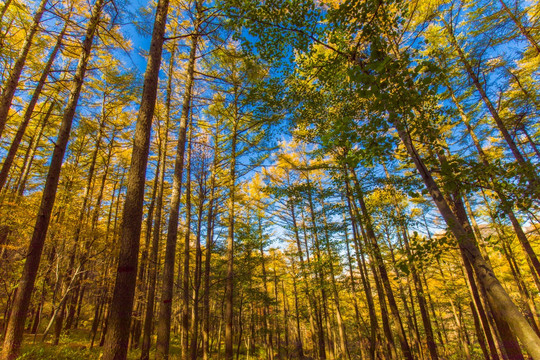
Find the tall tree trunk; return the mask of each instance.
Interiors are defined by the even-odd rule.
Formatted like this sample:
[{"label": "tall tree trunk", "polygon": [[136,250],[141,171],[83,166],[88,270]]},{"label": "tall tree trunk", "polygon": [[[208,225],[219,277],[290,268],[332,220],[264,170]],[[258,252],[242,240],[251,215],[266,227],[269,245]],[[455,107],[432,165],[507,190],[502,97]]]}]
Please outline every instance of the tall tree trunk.
[{"label": "tall tree trunk", "polygon": [[522,21],[511,11],[503,0],[499,0],[499,4],[500,3],[504,11],[514,23],[518,29],[521,34],[525,37],[530,44],[536,51],[540,55],[540,46],[532,36],[530,32],[524,25]]},{"label": "tall tree trunk", "polygon": [[488,300],[491,305],[492,310],[499,313],[500,317],[507,321],[511,329],[523,345],[529,354],[536,360],[540,360],[540,339],[508,295],[491,269],[482,256],[473,239],[465,230],[451,209],[446,201],[428,169],[427,169],[415,148],[409,135],[403,127],[402,124],[396,123],[396,128],[401,139],[409,155],[413,161],[436,205],[448,226],[456,238],[460,247],[468,260],[469,260],[477,276],[488,295]]},{"label": "tall tree trunk", "polygon": [[198,356],[198,334],[200,313],[199,308],[199,296],[201,283],[202,263],[201,235],[201,231],[204,203],[205,203],[204,186],[204,180],[199,179],[198,203],[197,224],[196,242],[195,267],[193,286],[193,296],[192,319],[192,334],[190,347],[191,359],[193,360],[197,360]]},{"label": "tall tree trunk", "polygon": [[225,360],[233,360],[233,317],[234,311],[233,306],[234,296],[233,292],[234,278],[234,241],[236,193],[236,161],[237,141],[238,131],[237,133],[238,119],[236,116],[238,111],[237,106],[233,127],[233,131],[231,135],[231,147],[228,191],[229,189],[228,218],[227,222],[228,232],[226,243],[226,252],[227,266],[225,292]]},{"label": "tall tree trunk", "polygon": [[214,224],[217,208],[214,204],[216,187],[216,175],[218,162],[219,140],[219,128],[218,123],[215,128],[214,137],[214,154],[210,184],[211,188],[208,208],[207,223],[207,234],[205,248],[206,246],[204,279],[203,306],[203,359],[208,360],[210,355],[210,346],[209,342],[210,332],[210,283],[211,257],[213,245]]},{"label": "tall tree trunk", "polygon": [[[151,343],[151,334],[154,314],[155,302],[155,293],[157,276],[159,245],[161,234],[161,228],[165,172],[167,156],[167,150],[170,114],[170,106],[166,105],[166,120],[163,137],[160,141],[160,165],[158,173],[158,186],[153,224],[152,243],[150,255],[148,261],[148,287],[146,295],[146,307],[143,328],[143,334],[140,360],[148,360]],[[168,90],[167,99],[167,104],[170,104],[170,93]],[[168,76],[173,77],[170,71]]]},{"label": "tall tree trunk", "polygon": [[351,193],[347,171],[344,171],[345,179],[347,207],[351,220],[353,240],[357,262],[360,274],[362,285],[363,286],[369,313],[370,323],[370,328],[369,349],[370,359],[374,360],[376,355],[377,342],[378,324],[376,312],[371,290],[371,285],[367,276],[367,272],[365,268],[365,262],[363,258],[363,251],[361,251],[358,231],[357,222],[359,215],[356,207],[353,208],[351,199],[352,195]]},{"label": "tall tree trunk", "polygon": [[[263,310],[263,324],[264,338],[266,354],[266,358],[270,360],[274,360],[274,352],[273,345],[272,332],[268,325],[269,316],[270,312],[269,305],[267,300],[265,300]],[[262,240],[262,231],[261,220],[259,217],[258,221],[259,229],[259,235],[261,239],[260,249],[261,255],[261,261],[262,277],[264,293],[270,299],[267,282],[267,276],[265,260],[264,248],[264,244]]]},{"label": "tall tree trunk", "polygon": [[[87,244],[81,246],[80,241],[82,231],[93,184],[96,167],[97,158],[101,147],[101,143],[106,123],[105,107],[106,103],[106,96],[104,92],[102,102],[102,111],[98,129],[98,134],[95,146],[93,150],[83,195],[83,201],[79,213],[74,233],[73,244],[69,261],[67,279],[71,279],[71,274],[75,265],[75,262],[78,254],[79,248],[85,249]],[[75,278],[75,288],[71,295],[72,300],[69,306],[68,316],[66,322],[66,329],[71,328],[71,324],[74,315],[76,302],[78,297],[80,280]],[[65,313],[65,309],[62,309],[59,314],[58,321],[60,324],[60,330]],[[67,302],[63,305],[67,307]]]},{"label": "tall tree trunk", "polygon": [[127,190],[122,217],[122,230],[116,280],[111,305],[106,338],[105,337],[103,360],[122,360],[126,358],[129,338],[130,323],[136,283],[143,205],[146,171],[149,149],[151,129],[157,95],[157,91],[167,15],[170,0],[158,0],[149,54],[149,58],[145,74],[140,106],[136,124],[132,156],[128,176]]},{"label": "tall tree trunk", "polygon": [[22,196],[26,188],[26,185],[37,149],[38,148],[46,126],[47,126],[50,117],[55,106],[54,100],[49,106],[47,112],[41,121],[39,128],[36,133],[32,136],[28,143],[28,146],[24,158],[19,177],[14,186],[13,191],[17,193],[18,196]]},{"label": "tall tree trunk", "polygon": [[[458,42],[452,29],[442,16],[440,17],[444,24],[444,27],[450,38],[450,42],[457,54],[467,73],[480,95],[484,103],[496,124],[504,139],[508,145],[513,155],[520,165],[521,165],[528,169],[530,164],[523,156],[519,150],[515,142],[506,127],[499,113],[495,108],[489,98],[478,76],[474,71],[470,63]],[[528,174],[529,178],[532,176],[536,179],[536,175],[532,174]]]},{"label": "tall tree trunk", "polygon": [[197,48],[199,37],[197,33],[191,35],[191,47],[189,60],[187,70],[187,77],[182,106],[182,111],[179,128],[171,198],[169,208],[169,217],[163,274],[163,278],[157,328],[157,350],[156,355],[158,359],[167,359],[169,351],[171,315],[172,311],[172,297],[174,278],[175,253],[177,240],[182,178],[184,167],[184,158],[188,121],[190,117],[190,110],[195,68]]},{"label": "tall tree trunk", "polygon": [[[45,184],[37,219],[29,246],[25,263],[18,287],[17,295],[15,299],[4,342],[1,356],[3,360],[11,360],[16,358],[20,348],[26,316],[32,293],[49,224],[58,186],[59,177],[80,93],[82,88],[94,38],[104,3],[104,0],[97,0],[92,10],[92,14],[87,27],[85,37],[82,44],[82,49],[72,86],[71,93],[63,116]],[[43,0],[43,6],[47,1]]]},{"label": "tall tree trunk", "polygon": [[[533,266],[532,271],[536,272],[537,275],[540,276],[540,261],[531,246],[513,210],[514,204],[512,204],[504,193],[503,189],[495,177],[490,174],[490,179],[495,192],[501,201],[503,206],[503,210],[510,220],[519,241]],[[447,85],[453,101],[459,111],[462,122],[466,125],[467,130],[472,139],[481,161],[486,168],[490,167],[489,158],[482,148],[479,140],[473,130],[468,118],[451,87]]]},{"label": "tall tree trunk", "polygon": [[[191,206],[192,197],[191,184],[191,143],[188,150],[186,169],[186,198],[185,207],[186,219],[184,239],[184,253],[182,277],[182,317],[181,326],[182,324],[181,341],[182,359],[187,360],[190,358],[189,347],[189,314],[191,293],[190,282],[190,250],[191,228],[192,207]],[[190,128],[190,142],[192,133]]]},{"label": "tall tree trunk", "polygon": [[321,200],[321,205],[323,213],[324,227],[325,241],[325,245],[327,253],[328,259],[329,259],[328,264],[332,288],[334,304],[336,308],[336,318],[339,332],[340,348],[341,353],[339,358],[343,358],[350,359],[350,356],[348,348],[347,341],[346,331],[344,323],[342,316],[342,310],[339,293],[337,286],[333,261],[334,254],[330,246],[330,237],[328,233],[328,224],[326,214],[326,212],[324,208],[325,204]]},{"label": "tall tree trunk", "polygon": [[[416,292],[424,329],[429,352],[432,360],[438,359],[437,349],[434,337],[424,292],[424,289],[415,264],[412,259],[412,252],[409,244],[408,233],[404,227],[402,233],[406,251],[409,258],[409,263],[411,268],[411,272]],[[398,210],[396,205],[396,210]]]},{"label": "tall tree trunk", "polygon": [[378,268],[390,308],[393,321],[398,333],[401,349],[405,358],[409,360],[413,359],[411,351],[408,343],[399,312],[393,293],[388,275],[382,257],[378,243],[372,225],[371,218],[369,214],[363,198],[363,194],[355,172],[351,170],[355,184],[356,197],[359,202],[361,211],[363,216],[366,233],[368,239]]}]

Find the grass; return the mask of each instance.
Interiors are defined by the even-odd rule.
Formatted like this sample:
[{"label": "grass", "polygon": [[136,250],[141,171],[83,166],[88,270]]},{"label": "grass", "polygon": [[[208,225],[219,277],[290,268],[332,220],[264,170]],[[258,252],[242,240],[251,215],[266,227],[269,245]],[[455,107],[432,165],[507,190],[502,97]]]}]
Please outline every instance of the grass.
[{"label": "grass", "polygon": [[[45,343],[41,342],[41,337],[39,334],[34,341],[34,335],[29,334],[25,334],[21,354],[17,359],[20,360],[71,360],[94,359],[99,359],[102,354],[102,348],[95,345],[90,350],[90,336],[88,330],[72,330],[68,333],[62,335],[57,346],[52,343],[52,337],[50,334]],[[181,352],[179,339],[171,338],[170,355],[169,359],[180,359]],[[140,357],[140,349],[136,349],[128,352],[128,360],[138,360]],[[99,333],[96,342],[99,342]],[[155,338],[153,342],[155,345]]]}]

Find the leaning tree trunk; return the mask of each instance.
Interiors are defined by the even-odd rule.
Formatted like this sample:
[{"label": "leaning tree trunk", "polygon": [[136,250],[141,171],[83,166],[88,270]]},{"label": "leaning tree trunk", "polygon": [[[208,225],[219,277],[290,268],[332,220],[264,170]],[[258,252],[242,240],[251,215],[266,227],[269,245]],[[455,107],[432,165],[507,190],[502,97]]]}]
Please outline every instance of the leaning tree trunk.
[{"label": "leaning tree trunk", "polygon": [[519,31],[528,41],[532,47],[536,50],[537,54],[540,54],[540,46],[533,37],[530,30],[527,29],[523,23],[512,11],[506,4],[503,0],[498,0],[505,12],[514,23],[519,30]]},{"label": "leaning tree trunk", "polygon": [[216,125],[214,135],[214,156],[212,165],[210,185],[211,186],[207,218],[207,234],[206,238],[204,282],[203,301],[203,360],[208,360],[210,355],[210,281],[211,259],[213,244],[214,226],[214,222],[216,207],[214,204],[215,200],[216,184],[216,177],[219,149],[219,121]]},{"label": "leaning tree trunk", "polygon": [[[16,89],[30,49],[32,44],[33,37],[38,31],[42,15],[43,15],[48,0],[41,0],[40,4],[33,18],[33,22],[26,35],[24,42],[17,58],[4,86],[2,94],[0,96],[0,138],[2,134],[8,119],[8,115]],[[7,10],[7,3],[5,8]]]},{"label": "leaning tree trunk", "polygon": [[[519,150],[514,140],[510,134],[499,113],[490,100],[483,85],[481,84],[480,79],[473,69],[463,50],[459,44],[452,29],[445,19],[441,17],[441,19],[450,38],[450,42],[457,54],[467,73],[480,95],[485,105],[488,109],[496,125],[510,149],[513,155],[520,165],[524,166],[526,170],[530,167],[530,163],[524,157]],[[530,178],[535,180],[537,179],[535,174],[527,174]]]},{"label": "leaning tree trunk", "polygon": [[12,165],[18,149],[25,132],[34,112],[34,109],[40,96],[46,81],[50,73],[52,66],[61,47],[64,35],[65,35],[71,14],[71,10],[67,16],[65,24],[57,38],[56,44],[50,54],[46,64],[42,71],[40,78],[24,113],[22,122],[20,124],[13,140],[11,144],[1,169],[0,172],[0,192],[5,184],[8,177],[9,171]]},{"label": "leaning tree trunk", "polygon": [[482,256],[474,240],[465,230],[451,209],[417,151],[409,134],[402,125],[396,122],[395,126],[402,141],[409,155],[412,159],[445,222],[456,238],[463,253],[471,264],[481,284],[485,289],[492,311],[497,312],[499,317],[505,321],[533,359],[540,360],[540,339],[533,329],[506,292],[488,264]]},{"label": "leaning tree trunk", "polygon": [[145,181],[149,150],[151,129],[156,100],[163,44],[165,39],[165,30],[169,0],[158,0],[148,62],[144,80],[140,106],[135,131],[132,157],[128,175],[127,189],[122,218],[122,230],[118,260],[117,274],[109,316],[103,356],[104,360],[125,359],[127,355],[131,315],[133,304],[137,273],[138,256],[140,241]]},{"label": "leaning tree trunk", "polygon": [[49,169],[33,234],[29,246],[25,263],[19,284],[4,342],[1,358],[5,360],[11,360],[16,358],[20,349],[26,316],[32,293],[49,224],[58,186],[60,173],[66,148],[69,138],[72,124],[90,56],[93,41],[104,4],[104,0],[97,0],[92,10],[92,14],[88,24],[84,40],[82,44],[82,50],[76,71],[70,96],[61,123],[58,136],[51,159],[51,164]]}]

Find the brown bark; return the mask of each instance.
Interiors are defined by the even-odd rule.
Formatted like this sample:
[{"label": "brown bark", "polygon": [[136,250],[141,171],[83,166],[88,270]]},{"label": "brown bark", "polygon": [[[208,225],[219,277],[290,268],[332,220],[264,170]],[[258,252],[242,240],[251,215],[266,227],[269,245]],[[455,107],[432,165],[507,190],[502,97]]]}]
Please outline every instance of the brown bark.
[{"label": "brown bark", "polygon": [[362,191],[354,170],[351,170],[355,184],[356,198],[359,203],[364,222],[367,238],[369,241],[375,262],[381,278],[391,311],[392,319],[397,330],[398,336],[400,343],[401,349],[405,358],[409,360],[413,359],[412,353],[408,343],[399,312],[390,283],[386,268],[384,264],[378,243],[372,226],[371,219],[364,201]]},{"label": "brown bark", "polygon": [[103,360],[120,360],[126,358],[128,345],[131,316],[136,282],[142,217],[145,179],[149,148],[151,129],[157,95],[158,83],[167,14],[169,6],[169,0],[159,0],[157,6],[148,62],[144,80],[140,106],[136,124],[133,148],[127,183],[127,189],[122,218],[122,228],[116,280],[111,305],[106,338],[105,337]]},{"label": "brown bark", "polygon": [[92,14],[87,27],[85,37],[82,44],[82,49],[72,86],[71,93],[64,112],[57,139],[51,159],[51,164],[47,175],[37,219],[29,246],[26,259],[8,326],[1,357],[4,360],[11,360],[17,357],[21,344],[24,324],[36,277],[51,215],[56,196],[60,173],[79,97],[83,84],[87,66],[90,56],[92,45],[104,3],[104,0],[97,0],[92,10]]},{"label": "brown bark", "polygon": [[153,222],[152,244],[148,261],[148,287],[146,295],[146,307],[143,328],[143,333],[141,351],[141,360],[148,360],[151,343],[151,333],[153,321],[155,304],[155,294],[157,275],[159,245],[161,234],[161,228],[163,201],[164,182],[167,154],[167,149],[169,126],[170,117],[167,109],[166,120],[163,137],[160,142],[160,156],[161,156],[159,169],[158,184],[154,217]]},{"label": "brown bark", "polygon": [[[186,168],[186,196],[185,206],[186,220],[184,238],[184,245],[182,277],[182,302],[181,341],[182,359],[187,360],[190,358],[189,347],[189,333],[190,327],[189,316],[191,292],[190,281],[190,250],[191,228],[192,208],[191,203],[192,199],[191,182],[191,147],[189,145]],[[190,139],[192,132],[190,128]]]},{"label": "brown bark", "polygon": [[216,182],[216,175],[218,159],[219,145],[219,120],[216,124],[214,135],[214,145],[213,162],[210,183],[211,188],[209,202],[207,220],[207,230],[205,262],[204,281],[203,312],[203,359],[208,360],[210,355],[210,346],[209,342],[210,332],[210,276],[211,258],[213,245],[214,227],[215,211],[217,211],[216,207],[214,204],[215,200]]},{"label": "brown bark", "polygon": [[351,198],[352,194],[351,193],[347,171],[345,171],[345,181],[346,193],[347,207],[351,220],[353,240],[357,262],[360,274],[362,285],[363,286],[369,313],[370,323],[369,354],[371,360],[375,359],[377,344],[378,322],[371,290],[371,285],[366,275],[367,271],[363,257],[363,251],[361,251],[357,224],[357,219],[360,217],[355,206],[353,209]]},{"label": "brown bark", "polygon": [[[271,329],[269,329],[268,322],[269,315],[270,311],[268,302],[265,300],[263,310],[263,330],[265,335],[264,339],[266,351],[266,355],[267,359],[272,360],[274,359],[274,353],[272,335]],[[261,243],[260,247],[261,259],[262,279],[264,292],[266,296],[271,297],[268,290],[267,279],[267,275],[265,261],[264,246],[262,240],[262,232],[261,221],[259,217],[259,235],[261,238]]]},{"label": "brown bark", "polygon": [[56,43],[50,54],[46,64],[43,69],[39,80],[24,113],[22,122],[20,124],[3,163],[0,172],[0,192],[5,184],[14,159],[22,139],[26,131],[26,129],[31,119],[38,100],[49,74],[57,54],[61,47],[64,35],[65,35],[69,22],[69,18],[71,14],[71,9],[68,14],[65,24],[57,38]]},{"label": "brown bark", "polygon": [[29,28],[22,46],[17,58],[3,87],[3,91],[0,97],[0,137],[1,137],[8,119],[8,115],[16,89],[18,85],[20,76],[24,67],[29,51],[31,47],[33,38],[39,29],[40,22],[48,0],[41,0],[41,1],[34,15],[32,24]]},{"label": "brown bark", "polygon": [[[233,360],[233,308],[234,264],[234,240],[236,193],[236,164],[237,138],[238,134],[237,129],[237,117],[234,120],[231,142],[231,149],[229,173],[229,178],[228,191],[229,189],[228,218],[227,222],[228,232],[226,243],[226,252],[227,266],[225,294],[225,360]],[[236,116],[238,109],[236,109]]]},{"label": "brown bark", "polygon": [[470,234],[466,232],[456,216],[448,205],[439,188],[417,152],[409,135],[401,124],[396,124],[396,128],[401,139],[409,155],[413,161],[436,205],[448,226],[456,238],[463,253],[471,264],[478,278],[488,295],[488,300],[493,311],[498,312],[503,319],[507,322],[513,332],[521,342],[529,354],[535,359],[540,359],[540,339],[514,304],[489,266],[485,261]]},{"label": "brown bark", "polygon": [[156,355],[158,359],[167,359],[169,351],[171,315],[172,311],[172,298],[174,278],[175,252],[178,232],[179,214],[179,208],[181,193],[181,189],[184,166],[184,159],[187,129],[189,124],[191,100],[194,81],[194,76],[197,48],[199,37],[196,33],[191,36],[191,47],[189,61],[187,69],[187,75],[186,86],[183,99],[181,116],[178,137],[171,198],[169,206],[169,217],[163,273],[163,279],[158,319],[157,334],[157,351]]}]

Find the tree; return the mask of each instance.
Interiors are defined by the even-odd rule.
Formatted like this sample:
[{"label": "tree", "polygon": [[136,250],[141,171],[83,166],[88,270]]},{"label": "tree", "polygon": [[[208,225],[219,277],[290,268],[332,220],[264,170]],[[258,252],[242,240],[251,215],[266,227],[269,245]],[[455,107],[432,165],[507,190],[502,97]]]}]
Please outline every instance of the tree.
[{"label": "tree", "polygon": [[132,156],[128,174],[126,198],[122,218],[122,225],[121,246],[118,261],[117,273],[108,323],[103,355],[105,359],[126,359],[130,325],[136,280],[142,216],[142,210],[146,169],[148,158],[150,135],[157,94],[158,78],[165,35],[165,29],[169,4],[169,0],[162,0],[157,3],[154,25],[150,47],[150,54],[144,79],[144,83],[134,137]]}]

